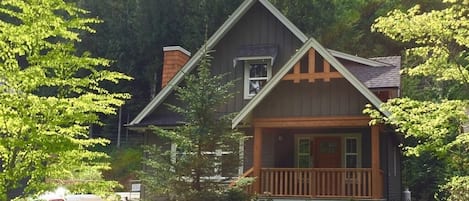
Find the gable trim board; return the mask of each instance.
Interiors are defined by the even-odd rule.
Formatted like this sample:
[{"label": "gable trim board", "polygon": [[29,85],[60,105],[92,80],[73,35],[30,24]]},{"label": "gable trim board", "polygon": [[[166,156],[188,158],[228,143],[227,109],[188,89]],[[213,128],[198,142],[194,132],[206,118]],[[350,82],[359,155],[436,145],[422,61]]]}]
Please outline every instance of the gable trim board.
[{"label": "gable trim board", "polygon": [[[177,85],[183,80],[185,75],[193,70],[201,58],[204,51],[212,49],[236,24],[244,15],[256,2],[260,2],[265,8],[271,12],[274,17],[275,17],[302,42],[305,43],[308,39],[304,33],[302,32],[277,9],[267,0],[245,0],[222,25],[194,55],[168,83],[140,112],[127,126],[133,126],[138,124],[147,116],[166,99]],[[353,61],[367,65],[376,66],[383,66],[384,63],[379,62],[335,51],[329,52],[323,48],[321,48],[328,56],[334,59],[335,63],[338,63],[342,66],[333,56]],[[353,76],[348,76],[352,78],[367,90],[366,94],[370,93],[372,94],[367,96],[375,96]],[[379,109],[378,103],[371,102]],[[315,42],[320,46],[319,43]],[[331,64],[335,64],[330,62]]]},{"label": "gable trim board", "polygon": [[245,0],[233,13],[223,24],[207,41],[196,53],[168,83],[168,85],[159,92],[151,101],[127,126],[135,125],[138,124],[151,112],[173,91],[173,87],[179,84],[183,79],[184,75],[192,70],[200,59],[202,55],[204,48],[208,50],[212,49],[244,15],[256,2],[259,2],[277,18],[284,25],[303,43],[308,40],[307,39],[306,35],[302,32],[277,9],[267,0]]},{"label": "gable trim board", "polygon": [[389,64],[373,60],[356,56],[349,54],[333,50],[329,49],[327,49],[331,54],[332,55],[335,57],[347,60],[366,65],[374,67],[388,67],[393,65]]},{"label": "gable trim board", "polygon": [[385,115],[388,116],[391,114],[387,111],[380,110],[380,106],[383,102],[375,95],[362,83],[345,68],[332,54],[318,43],[314,38],[310,38],[292,57],[270,80],[257,95],[253,97],[251,101],[247,103],[239,113],[235,117],[232,121],[232,127],[233,129],[250,114],[253,110],[282,79],[290,70],[307,52],[311,48],[315,49],[318,53],[334,67],[347,80],[364,96],[377,108]]}]

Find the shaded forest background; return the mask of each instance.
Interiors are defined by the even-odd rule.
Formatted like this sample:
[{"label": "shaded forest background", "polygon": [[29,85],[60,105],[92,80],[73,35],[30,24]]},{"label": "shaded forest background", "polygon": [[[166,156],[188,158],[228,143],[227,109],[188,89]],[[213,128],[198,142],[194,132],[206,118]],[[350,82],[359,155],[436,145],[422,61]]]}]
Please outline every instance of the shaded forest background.
[{"label": "shaded forest background", "polygon": [[[85,35],[79,48],[92,52],[96,56],[114,60],[112,67],[117,70],[132,76],[134,80],[120,83],[117,87],[113,87],[113,91],[123,91],[132,93],[132,98],[123,106],[121,114],[122,124],[130,121],[151,99],[160,90],[162,59],[162,50],[164,46],[177,45],[181,46],[193,53],[201,46],[206,36],[210,36],[242,2],[241,0],[100,0],[79,0],[79,6],[89,11],[89,16],[97,16],[104,22],[95,26],[97,33]],[[370,57],[399,55],[413,43],[404,44],[395,42],[378,33],[372,32],[370,28],[377,17],[386,15],[390,11],[396,9],[406,10],[416,4],[420,4],[422,12],[441,8],[445,6],[441,1],[433,0],[420,1],[402,0],[332,0],[328,1],[318,0],[270,0],[281,12],[309,37],[314,37],[325,47],[364,57]],[[122,134],[122,147],[116,150],[119,116],[104,118],[105,125],[92,127],[92,135],[105,137],[111,140],[112,144],[108,151],[113,157],[113,171],[107,174],[109,178],[120,180],[124,185],[129,178],[134,178],[133,171],[140,168],[139,156],[141,152],[133,139],[138,139],[138,134],[129,134],[124,130]],[[431,163],[425,171],[419,175],[419,180],[411,177],[404,179],[405,185],[423,188],[436,189],[438,177],[431,174],[435,167],[442,167],[439,161],[421,159],[420,163]],[[427,85],[432,85],[422,81],[404,77],[402,96],[413,96],[418,99],[437,95],[431,91],[421,91]],[[405,163],[420,164],[414,158]],[[403,57],[403,66],[410,65],[407,61]],[[412,173],[404,172],[406,176]]]}]

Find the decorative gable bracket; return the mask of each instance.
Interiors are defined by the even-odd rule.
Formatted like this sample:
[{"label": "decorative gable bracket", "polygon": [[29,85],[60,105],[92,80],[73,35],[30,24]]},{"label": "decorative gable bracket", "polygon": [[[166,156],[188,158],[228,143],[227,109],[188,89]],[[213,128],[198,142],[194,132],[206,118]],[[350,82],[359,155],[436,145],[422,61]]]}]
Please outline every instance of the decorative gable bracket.
[{"label": "decorative gable bracket", "polygon": [[[321,57],[320,55],[316,55],[316,51],[312,48],[310,48],[305,56],[299,61],[294,65],[293,70],[283,77],[282,80],[291,80],[295,83],[300,83],[301,80],[308,80],[308,82],[314,82],[321,79],[326,82],[329,82],[333,78],[343,78],[343,76],[333,68],[331,70],[331,66],[329,62]],[[307,68],[302,68],[302,64],[307,66]],[[306,72],[302,72],[302,69],[305,69]],[[320,59],[316,59],[317,56]],[[322,60],[322,65],[321,63]]]}]

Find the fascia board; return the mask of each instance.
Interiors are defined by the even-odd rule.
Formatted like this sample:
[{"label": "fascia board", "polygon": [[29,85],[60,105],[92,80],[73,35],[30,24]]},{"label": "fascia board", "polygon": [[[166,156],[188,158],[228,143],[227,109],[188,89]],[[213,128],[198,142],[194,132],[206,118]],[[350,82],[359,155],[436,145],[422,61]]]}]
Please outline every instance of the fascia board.
[{"label": "fascia board", "polygon": [[391,66],[391,65],[386,63],[375,61],[373,60],[360,57],[345,53],[334,50],[328,49],[329,52],[332,56],[347,60],[370,66],[376,67]]}]

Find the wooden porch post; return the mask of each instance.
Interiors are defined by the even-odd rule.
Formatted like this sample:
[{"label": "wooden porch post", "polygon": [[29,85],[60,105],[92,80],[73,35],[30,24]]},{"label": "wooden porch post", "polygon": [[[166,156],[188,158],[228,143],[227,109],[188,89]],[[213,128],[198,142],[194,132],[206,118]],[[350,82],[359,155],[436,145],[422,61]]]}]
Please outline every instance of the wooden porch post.
[{"label": "wooden porch post", "polygon": [[380,167],[380,140],[379,125],[375,125],[371,126],[371,156],[372,182],[372,198],[374,199],[378,199],[382,198],[382,186],[383,186],[381,178]]},{"label": "wooden porch post", "polygon": [[253,156],[253,175],[256,179],[253,185],[253,189],[255,193],[262,193],[261,190],[261,174],[262,154],[262,128],[258,127],[254,127],[254,131]]}]

